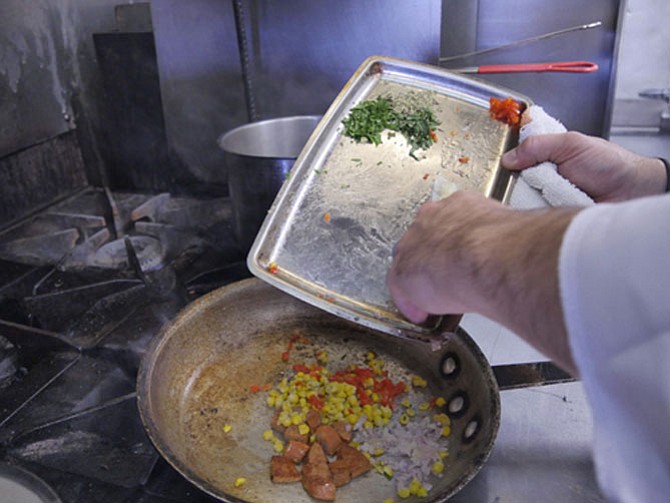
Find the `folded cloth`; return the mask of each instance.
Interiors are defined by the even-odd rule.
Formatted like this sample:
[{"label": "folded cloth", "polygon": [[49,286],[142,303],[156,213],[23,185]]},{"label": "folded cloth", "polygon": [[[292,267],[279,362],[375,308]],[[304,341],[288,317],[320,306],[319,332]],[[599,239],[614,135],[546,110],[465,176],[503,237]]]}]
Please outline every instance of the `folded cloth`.
[{"label": "folded cloth", "polygon": [[[594,204],[594,200],[564,177],[558,173],[556,164],[549,162],[544,162],[522,171],[517,179],[510,198],[510,206],[519,209],[526,209],[552,206],[589,206]],[[541,106],[533,105],[524,112],[525,125],[520,128],[519,141],[521,143],[531,136],[545,134],[566,132],[566,128],[557,120],[545,112]]]}]

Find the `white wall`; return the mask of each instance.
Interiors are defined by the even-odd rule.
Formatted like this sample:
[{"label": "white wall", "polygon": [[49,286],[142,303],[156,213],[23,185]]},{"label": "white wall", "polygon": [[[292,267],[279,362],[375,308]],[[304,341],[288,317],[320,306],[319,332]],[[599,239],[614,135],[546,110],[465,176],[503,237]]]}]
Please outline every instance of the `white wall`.
[{"label": "white wall", "polygon": [[649,88],[670,88],[670,0],[628,0],[624,20],[618,65],[617,80],[615,93],[616,99],[637,99],[639,91]]}]

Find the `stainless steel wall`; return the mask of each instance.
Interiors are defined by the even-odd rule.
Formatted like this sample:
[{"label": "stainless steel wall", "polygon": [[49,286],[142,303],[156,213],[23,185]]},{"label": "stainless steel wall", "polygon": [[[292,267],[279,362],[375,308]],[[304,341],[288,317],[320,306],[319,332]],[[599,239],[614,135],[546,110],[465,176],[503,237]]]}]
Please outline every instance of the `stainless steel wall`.
[{"label": "stainless steel wall", "polygon": [[[599,73],[587,75],[532,74],[485,77],[531,96],[571,128],[599,135],[607,129],[616,43],[615,30],[620,2],[615,0],[395,0],[285,0],[281,2],[242,0],[246,15],[251,73],[259,118],[323,112],[359,64],[369,55],[382,54],[436,64],[438,57],[496,45],[599,19],[604,27],[510,49],[472,60],[454,62],[454,66],[473,63],[507,63],[548,60],[589,59],[602,65]],[[104,139],[99,108],[102,90],[91,39],[93,33],[115,30],[114,7],[120,0],[3,0],[0,10],[0,156],[76,127],[92,183],[101,183],[99,145]],[[152,0],[151,5],[167,132],[171,149],[197,180],[217,182],[225,180],[225,171],[216,141],[220,134],[247,121],[232,0]]]},{"label": "stainless steel wall", "polygon": [[[323,113],[357,67],[370,55],[379,54],[435,63],[439,54],[440,0],[288,0],[277,2],[245,0],[243,4],[249,45],[250,70],[259,118]],[[218,0],[153,0],[152,9],[168,135],[173,150],[198,177],[215,181],[225,178],[225,170],[216,141],[220,134],[247,121],[232,3]]]},{"label": "stainless steel wall", "polygon": [[473,65],[585,60],[597,63],[600,67],[598,72],[589,74],[532,73],[480,76],[486,80],[509,87],[527,95],[551,114],[561,120],[568,128],[595,135],[607,136],[611,115],[611,97],[616,75],[617,28],[624,1],[612,0],[443,0],[442,53],[445,57],[498,46],[575,26],[601,21],[602,27],[589,30],[578,31],[470,58],[450,61],[443,66],[452,68]]},{"label": "stainless steel wall", "polygon": [[[79,134],[87,138],[85,147],[92,148],[96,142],[92,139],[98,122],[97,103],[101,91],[91,36],[93,32],[110,30],[115,27],[114,6],[119,0],[3,0],[0,4],[0,157],[10,152],[22,149],[77,127]],[[77,118],[78,110],[85,110],[84,114]],[[90,150],[90,158],[95,159],[96,153]],[[90,175],[95,177],[96,168]]]}]

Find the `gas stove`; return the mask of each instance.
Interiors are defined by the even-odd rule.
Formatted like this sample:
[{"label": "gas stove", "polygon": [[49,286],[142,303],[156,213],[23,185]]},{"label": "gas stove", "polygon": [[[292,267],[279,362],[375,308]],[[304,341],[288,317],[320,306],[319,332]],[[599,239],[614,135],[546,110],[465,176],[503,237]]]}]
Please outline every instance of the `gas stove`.
[{"label": "gas stove", "polygon": [[135,382],[139,363],[150,340],[188,303],[213,289],[249,276],[242,251],[235,243],[230,226],[229,198],[176,197],[170,194],[113,193],[105,189],[88,187],[0,231],[0,488],[5,483],[38,496],[36,501],[87,502],[197,502],[213,500],[181,477],[159,455],[144,432],[136,405]]}]

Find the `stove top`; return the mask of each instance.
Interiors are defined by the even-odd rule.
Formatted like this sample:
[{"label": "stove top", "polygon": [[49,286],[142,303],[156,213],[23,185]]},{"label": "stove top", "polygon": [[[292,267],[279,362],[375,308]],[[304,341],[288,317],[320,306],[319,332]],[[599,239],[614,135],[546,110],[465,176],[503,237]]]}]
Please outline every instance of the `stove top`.
[{"label": "stove top", "polygon": [[[228,198],[203,199],[144,194],[114,193],[101,189],[89,188],[0,231],[0,489],[4,482],[27,486],[44,501],[79,502],[198,502],[214,500],[187,482],[160,457],[145,433],[136,406],[135,382],[140,361],[150,340],[189,302],[214,289],[249,276],[242,252],[235,243],[230,226],[230,210]],[[39,489],[46,485],[52,492]]]}]

